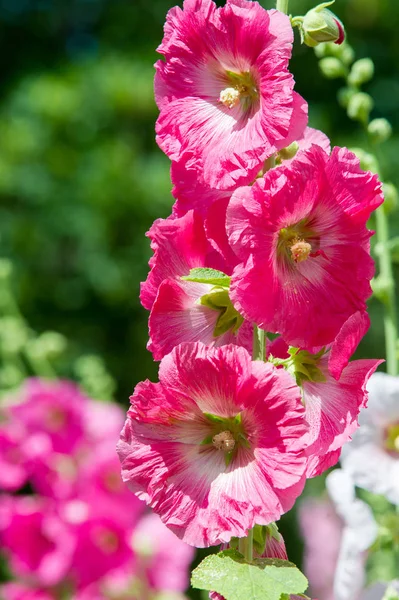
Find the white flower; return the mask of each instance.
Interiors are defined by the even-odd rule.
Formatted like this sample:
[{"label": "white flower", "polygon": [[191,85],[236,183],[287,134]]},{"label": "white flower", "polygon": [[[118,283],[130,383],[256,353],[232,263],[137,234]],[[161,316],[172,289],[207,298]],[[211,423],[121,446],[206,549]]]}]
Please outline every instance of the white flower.
[{"label": "white flower", "polygon": [[344,470],[335,470],[327,476],[326,483],[328,492],[335,506],[336,511],[343,521],[344,525],[341,540],[341,544],[334,579],[334,600],[354,600],[359,597],[365,582],[365,564],[366,552],[376,539],[377,535],[377,526],[370,508],[367,504],[356,498],[354,484],[349,475]]},{"label": "white flower", "polygon": [[344,446],[341,455],[341,463],[345,471],[349,473],[356,485],[375,493],[383,495],[392,503],[399,505],[399,377],[395,377],[382,373],[374,373],[368,383],[369,399],[367,408],[362,410],[359,417],[360,428],[353,435],[352,441]]}]

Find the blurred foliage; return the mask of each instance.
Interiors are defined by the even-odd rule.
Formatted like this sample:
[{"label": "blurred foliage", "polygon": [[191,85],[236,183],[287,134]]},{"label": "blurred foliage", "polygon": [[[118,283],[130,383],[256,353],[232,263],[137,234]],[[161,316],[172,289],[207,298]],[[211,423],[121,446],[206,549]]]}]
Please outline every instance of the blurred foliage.
[{"label": "blurred foliage", "polygon": [[[72,376],[71,364],[75,364],[75,376],[99,364],[77,360],[83,355],[100,354],[118,384],[117,398],[124,403],[137,380],[156,377],[157,368],[145,347],[147,340],[147,316],[138,301],[139,283],[146,278],[150,249],[145,233],[155,218],[168,216],[171,206],[169,163],[154,143],[154,125],[157,114],[152,91],[153,63],[157,57],[155,49],[162,37],[163,22],[171,0],[0,0],[0,66],[2,71],[0,113],[0,257],[12,259],[14,267],[13,284],[15,297],[29,325],[39,332],[58,331],[71,341],[61,373]],[[385,179],[399,184],[397,163],[399,152],[399,4],[397,0],[337,0],[333,9],[343,21],[357,58],[371,57],[375,64],[375,77],[365,88],[375,100],[372,118],[387,118],[392,124],[395,134],[384,146],[382,161]],[[334,145],[362,146],[365,142],[359,129],[350,121],[335,99],[341,83],[320,77],[316,58],[309,48],[301,47],[297,38],[292,66],[297,82],[297,89],[309,102],[310,124],[327,132]],[[377,301],[370,301],[372,328],[360,352],[372,356],[383,356],[381,307]],[[281,523],[292,561],[300,560],[300,544],[292,514]],[[311,0],[290,0],[290,12],[302,15],[317,3]],[[392,235],[399,235],[398,217],[391,216]],[[269,9],[275,4],[266,0],[263,5]]]}]

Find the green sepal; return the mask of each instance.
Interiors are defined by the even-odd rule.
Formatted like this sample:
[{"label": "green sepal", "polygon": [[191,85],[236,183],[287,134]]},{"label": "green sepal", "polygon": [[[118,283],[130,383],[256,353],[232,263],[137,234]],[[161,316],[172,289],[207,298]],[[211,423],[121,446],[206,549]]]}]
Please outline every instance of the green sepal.
[{"label": "green sepal", "polygon": [[229,549],[218,554],[207,556],[197,568],[193,571],[191,583],[194,588],[217,592],[227,600],[276,600],[280,600],[282,594],[301,594],[307,589],[308,583],[305,577],[293,563],[278,559],[254,559],[251,563],[247,562],[241,554],[235,550]]},{"label": "green sepal", "polygon": [[216,415],[209,413],[203,413],[203,416],[210,421],[214,423],[226,423],[226,419],[217,415]]},{"label": "green sepal", "polygon": [[210,435],[206,437],[200,442],[200,445],[207,445],[212,444],[214,435]]},{"label": "green sepal", "polygon": [[181,278],[182,280],[221,286],[222,287],[230,287],[230,277],[226,275],[222,272],[214,269],[208,268],[192,268],[188,276],[182,276]]},{"label": "green sepal", "polygon": [[238,433],[238,437],[239,439],[246,448],[250,449],[251,447],[250,443],[249,442],[245,436],[241,433]]},{"label": "green sepal", "polygon": [[253,529],[253,546],[255,551],[260,555],[264,553],[266,545],[267,535],[267,526],[263,525],[263,526],[256,524]]}]

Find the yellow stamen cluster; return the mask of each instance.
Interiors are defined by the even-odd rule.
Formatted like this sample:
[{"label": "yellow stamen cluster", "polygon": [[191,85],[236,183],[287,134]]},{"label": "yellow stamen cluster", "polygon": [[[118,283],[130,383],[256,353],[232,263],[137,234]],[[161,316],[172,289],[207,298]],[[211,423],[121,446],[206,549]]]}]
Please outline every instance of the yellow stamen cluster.
[{"label": "yellow stamen cluster", "polygon": [[235,447],[235,440],[232,434],[229,430],[227,430],[217,434],[213,436],[212,441],[214,447],[225,452],[232,452]]},{"label": "yellow stamen cluster", "polygon": [[299,238],[295,238],[290,246],[290,250],[292,258],[296,263],[304,262],[309,256],[312,250],[311,244]]},{"label": "yellow stamen cluster", "polygon": [[238,88],[228,87],[220,92],[219,101],[223,104],[230,109],[234,108],[238,104],[240,100],[240,92]]}]

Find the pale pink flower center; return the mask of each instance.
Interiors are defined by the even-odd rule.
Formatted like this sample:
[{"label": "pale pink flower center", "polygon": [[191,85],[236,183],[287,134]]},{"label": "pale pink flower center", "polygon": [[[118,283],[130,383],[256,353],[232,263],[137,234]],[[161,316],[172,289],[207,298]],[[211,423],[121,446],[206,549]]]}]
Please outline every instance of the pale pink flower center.
[{"label": "pale pink flower center", "polygon": [[93,532],[94,543],[106,554],[111,554],[115,553],[118,549],[119,543],[117,535],[113,532],[104,527],[96,527]]},{"label": "pale pink flower center", "polygon": [[394,423],[386,428],[385,433],[385,447],[388,452],[399,454],[399,423]]}]

